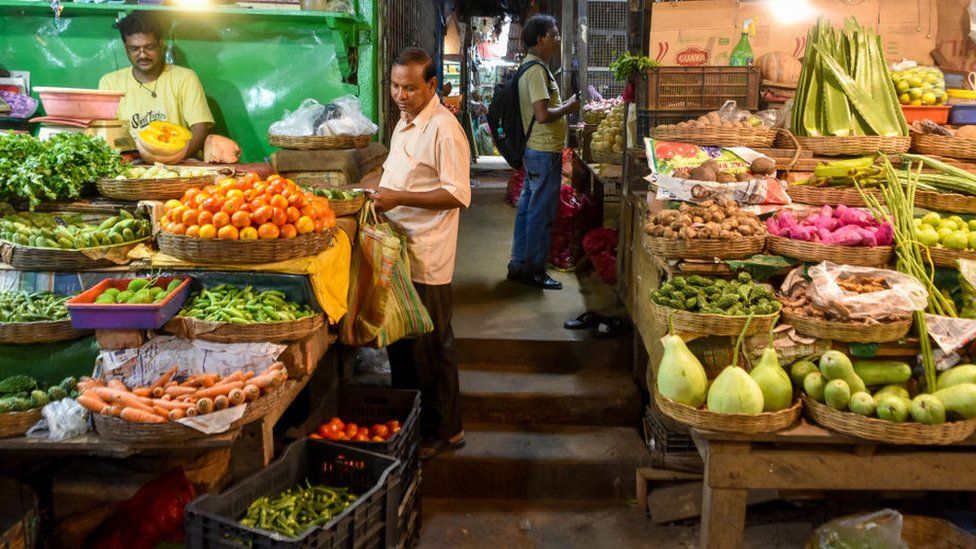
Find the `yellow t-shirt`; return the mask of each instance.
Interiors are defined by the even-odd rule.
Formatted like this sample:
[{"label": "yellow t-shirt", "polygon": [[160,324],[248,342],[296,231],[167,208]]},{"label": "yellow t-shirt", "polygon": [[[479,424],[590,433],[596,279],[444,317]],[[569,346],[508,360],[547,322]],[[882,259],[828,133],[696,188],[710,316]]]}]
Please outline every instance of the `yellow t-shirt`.
[{"label": "yellow t-shirt", "polygon": [[[524,131],[529,132],[529,125],[534,113],[532,105],[537,101],[547,99],[549,108],[561,107],[562,103],[559,88],[544,61],[542,66],[534,66],[525,71],[518,81],[519,89],[520,110],[522,118]],[[567,131],[567,124],[565,116],[548,123],[535,122],[529,135],[526,146],[536,151],[549,152],[561,152],[565,142]],[[529,53],[524,59],[522,64],[543,60]]]},{"label": "yellow t-shirt", "polygon": [[[133,76],[131,67],[109,73],[100,78],[99,89],[125,92],[125,96],[121,98],[118,114],[119,119],[129,123],[133,137],[150,123],[157,120],[163,120],[178,124],[187,128],[198,123],[213,123],[214,119],[210,110],[201,84],[195,72],[183,67],[167,64],[157,80],[141,85]],[[156,97],[152,97],[152,91],[156,92]]]}]

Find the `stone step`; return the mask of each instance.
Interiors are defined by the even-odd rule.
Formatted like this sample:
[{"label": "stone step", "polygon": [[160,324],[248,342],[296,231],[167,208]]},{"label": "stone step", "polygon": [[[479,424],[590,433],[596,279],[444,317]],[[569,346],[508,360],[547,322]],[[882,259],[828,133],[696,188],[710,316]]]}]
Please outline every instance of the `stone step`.
[{"label": "stone step", "polygon": [[636,428],[628,427],[572,426],[548,425],[523,426],[467,423],[465,427],[466,446],[424,462],[424,496],[474,498],[551,499],[633,499],[635,492],[635,468],[650,465],[650,456]]},{"label": "stone step", "polygon": [[546,373],[471,369],[467,367],[460,372],[463,416],[466,422],[478,422],[520,424],[595,425],[638,426],[641,409],[641,398],[637,386],[627,372],[617,370],[583,371],[576,373]]},{"label": "stone step", "polygon": [[460,364],[478,363],[483,364],[518,365],[537,368],[543,370],[567,372],[579,370],[606,369],[631,370],[632,338],[630,334],[611,339],[551,340],[457,338],[456,343],[457,357]]}]

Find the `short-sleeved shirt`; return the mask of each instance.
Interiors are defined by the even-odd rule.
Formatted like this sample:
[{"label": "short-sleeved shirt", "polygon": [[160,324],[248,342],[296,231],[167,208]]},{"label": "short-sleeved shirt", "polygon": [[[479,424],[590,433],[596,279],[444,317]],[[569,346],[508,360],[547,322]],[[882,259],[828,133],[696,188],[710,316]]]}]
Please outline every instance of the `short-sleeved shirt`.
[{"label": "short-sleeved shirt", "polygon": [[[120,120],[128,122],[133,136],[154,121],[163,120],[188,128],[197,123],[213,123],[214,119],[206,100],[202,85],[195,72],[183,67],[167,64],[157,80],[140,85],[133,75],[131,67],[112,72],[103,76],[99,83],[99,90],[125,91],[125,96],[121,98],[118,114]],[[156,97],[151,96],[154,90]]]},{"label": "short-sleeved shirt", "polygon": [[[466,208],[470,203],[470,151],[466,136],[456,117],[434,96],[419,114],[409,123],[402,117],[395,127],[391,140],[389,154],[384,164],[380,187],[409,192],[428,192],[444,188]],[[395,229],[406,235],[412,280],[421,284],[434,285],[449,284],[453,278],[460,213],[459,209],[439,210],[399,206],[384,213]]]},{"label": "short-sleeved shirt", "polygon": [[[524,131],[528,132],[530,122],[534,116],[533,103],[542,100],[548,100],[548,108],[559,108],[562,104],[560,92],[555,80],[544,61],[532,54],[528,54],[523,61],[523,65],[534,61],[543,63],[526,70],[519,79],[519,88],[520,110],[522,118]],[[534,150],[545,152],[562,152],[567,134],[567,123],[565,117],[560,117],[548,123],[535,123],[528,138],[526,146]]]}]

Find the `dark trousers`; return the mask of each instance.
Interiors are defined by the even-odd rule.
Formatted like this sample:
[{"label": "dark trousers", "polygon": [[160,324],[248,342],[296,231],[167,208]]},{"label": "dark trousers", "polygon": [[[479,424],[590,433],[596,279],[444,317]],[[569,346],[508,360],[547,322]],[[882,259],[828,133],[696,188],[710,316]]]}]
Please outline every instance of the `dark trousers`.
[{"label": "dark trousers", "polygon": [[427,285],[413,282],[421,300],[432,318],[434,330],[420,337],[400,340],[387,347],[391,370],[393,387],[420,390],[422,401],[420,424],[421,436],[430,439],[448,439],[460,432],[462,428],[459,398],[458,366],[455,352],[453,331],[451,325],[453,302],[451,285]]}]

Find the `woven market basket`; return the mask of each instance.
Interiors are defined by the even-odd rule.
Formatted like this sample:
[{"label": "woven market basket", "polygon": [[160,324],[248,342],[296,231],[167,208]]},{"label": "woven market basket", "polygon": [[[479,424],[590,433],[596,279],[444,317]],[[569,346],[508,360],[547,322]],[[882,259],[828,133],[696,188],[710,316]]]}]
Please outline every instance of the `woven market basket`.
[{"label": "woven market basket", "polygon": [[596,150],[590,147],[590,155],[593,163],[612,164],[620,165],[623,161],[623,153],[619,153]]},{"label": "woven market basket", "polygon": [[912,139],[908,136],[895,136],[891,137],[879,136],[828,136],[806,137],[796,136],[797,141],[802,149],[812,151],[815,155],[832,156],[852,156],[873,154],[879,152],[895,154],[908,152]]},{"label": "woven market basket", "polygon": [[246,425],[261,419],[277,406],[281,404],[287,390],[288,382],[285,381],[269,392],[252,402],[248,403],[243,416],[240,421],[240,425]]},{"label": "woven market basket", "polygon": [[912,324],[912,318],[891,322],[872,324],[866,324],[855,322],[829,321],[791,314],[785,311],[781,313],[783,322],[793,326],[798,333],[820,339],[846,342],[873,343],[892,342],[901,340],[906,336]]},{"label": "woven market basket", "polygon": [[950,422],[939,425],[925,425],[913,422],[897,423],[875,418],[866,417],[850,412],[844,412],[833,409],[803,394],[802,398],[809,418],[822,426],[841,433],[869,440],[892,444],[913,445],[946,445],[964,440],[972,435],[976,429],[976,420],[969,420]]},{"label": "woven market basket", "polygon": [[962,530],[946,520],[930,517],[915,515],[903,515],[903,520],[901,536],[910,549],[919,549],[937,547],[941,549],[965,549],[976,547],[976,537]]},{"label": "woven market basket", "polygon": [[643,238],[644,248],[653,255],[670,259],[725,259],[748,258],[761,252],[765,245],[766,235],[730,240],[704,239],[689,240],[661,237],[654,237],[644,233]]},{"label": "woven market basket", "polygon": [[361,210],[365,202],[365,195],[359,193],[355,198],[348,200],[335,200],[329,199],[329,203],[330,207],[337,217],[354,215]]},{"label": "woven market basket", "polygon": [[182,197],[186,190],[193,187],[204,186],[212,183],[217,174],[215,171],[214,175],[191,177],[184,177],[160,179],[125,179],[121,180],[106,178],[97,180],[97,189],[100,195],[113,199],[129,201],[178,199]]},{"label": "woven market basket", "polygon": [[349,136],[289,136],[268,134],[268,141],[271,146],[286,149],[311,150],[327,150],[361,148],[366,148],[372,139],[373,135]]},{"label": "woven market basket", "polygon": [[953,158],[964,159],[976,159],[976,139],[970,139],[937,135],[913,133],[911,137],[912,141],[911,149],[914,152],[930,155],[935,155]]},{"label": "woven market basket", "polygon": [[19,270],[34,271],[74,271],[107,267],[126,264],[129,262],[127,255],[130,250],[150,239],[146,238],[130,242],[111,246],[75,250],[51,248],[39,248],[19,245],[5,241],[0,242],[0,261],[7,263]]},{"label": "woven market basket", "polygon": [[[210,435],[179,423],[173,421],[162,423],[140,423],[130,422],[117,417],[100,414],[92,414],[96,431],[103,439],[133,443],[151,442],[156,443],[170,443],[174,444],[191,440],[209,437]],[[241,420],[232,424],[228,430],[220,435],[231,433],[240,429]]]},{"label": "woven market basket", "polygon": [[799,419],[802,410],[801,401],[797,400],[788,408],[774,412],[764,412],[757,414],[722,414],[677,403],[663,396],[655,388],[654,393],[655,403],[664,414],[678,422],[693,428],[712,431],[739,433],[764,433],[773,432],[785,429],[791,426]]},{"label": "woven market basket", "polygon": [[920,190],[916,192],[915,201],[915,206],[930,210],[947,213],[976,214],[976,196],[969,196],[953,193],[940,193],[936,192]]},{"label": "woven market basket", "polygon": [[203,239],[162,232],[158,234],[157,243],[161,252],[178,259],[190,262],[229,264],[254,264],[269,263],[317,255],[331,246],[333,242],[333,232],[328,230],[320,233],[312,233],[288,239],[281,238],[270,240],[223,240]]},{"label": "woven market basket", "polygon": [[242,324],[203,321],[190,317],[176,316],[163,327],[167,331],[185,339],[198,339],[226,343],[263,342],[279,342],[299,340],[311,335],[315,330],[322,329],[324,322],[324,317],[322,313],[292,321],[286,321],[266,323]]},{"label": "woven market basket", "polygon": [[[819,187],[804,185],[790,185],[786,192],[795,203],[820,206],[825,205],[835,206],[839,204],[855,207],[866,207],[864,200],[856,188],[842,187]],[[883,202],[881,194],[875,190],[869,190],[868,193]]]},{"label": "woven market basket", "polygon": [[[929,247],[928,251],[933,264],[937,266],[946,267],[955,269],[959,268],[958,259],[976,260],[976,251],[968,250],[955,250],[938,247]],[[923,251],[923,261],[929,259]]]},{"label": "woven market basket", "polygon": [[14,323],[0,323],[0,344],[27,344],[50,343],[78,339],[85,336],[91,332],[73,329],[70,319],[63,320]]},{"label": "woven market basket", "polygon": [[667,125],[655,127],[652,133],[654,139],[670,141],[689,142],[699,145],[733,147],[737,146],[759,148],[771,147],[775,140],[777,133],[776,129],[762,127],[748,128],[727,128],[721,127],[691,128]]},{"label": "woven market basket", "polygon": [[[660,325],[667,326],[673,320],[674,331],[679,332],[714,335],[719,336],[735,336],[740,334],[745,327],[748,316],[731,316],[697,313],[686,311],[678,310],[649,301],[648,305],[653,317]],[[776,323],[779,317],[779,313],[752,316],[746,335],[769,332]]]},{"label": "woven market basket", "polygon": [[0,438],[14,437],[23,435],[35,424],[42,418],[41,408],[35,408],[27,411],[17,412],[12,412],[0,414]]},{"label": "woven market basket", "polygon": [[769,235],[766,242],[768,253],[801,260],[807,262],[815,262],[828,261],[838,264],[842,264],[871,267],[880,267],[886,265],[891,261],[893,254],[893,246],[859,247],[841,246],[796,240],[785,237]]}]

